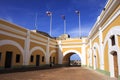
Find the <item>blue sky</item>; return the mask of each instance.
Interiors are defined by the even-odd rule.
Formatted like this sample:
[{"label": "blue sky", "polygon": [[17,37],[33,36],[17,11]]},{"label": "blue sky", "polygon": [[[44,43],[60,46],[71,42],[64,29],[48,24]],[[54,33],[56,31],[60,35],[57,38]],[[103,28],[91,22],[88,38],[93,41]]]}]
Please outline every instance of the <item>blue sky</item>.
[{"label": "blue sky", "polygon": [[70,60],[81,60],[81,58],[76,54],[72,54],[74,55],[70,56]]},{"label": "blue sky", "polygon": [[101,12],[105,5],[107,0],[0,0],[0,18],[16,24],[28,29],[32,30],[36,28],[34,26],[35,20],[35,16],[36,12],[38,15],[37,19],[38,18],[37,22],[38,30],[43,31],[49,33],[49,26],[50,16],[49,18],[46,14],[46,11],[51,11],[53,14],[52,36],[55,37],[59,36],[64,33],[63,26],[63,20],[61,19],[61,15],[65,15],[66,19],[66,32],[68,35],[69,33],[71,37],[78,37],[78,16],[79,15],[75,14],[75,10],[79,10],[81,15],[81,20],[82,36],[87,36],[91,28],[94,24],[97,18]]}]

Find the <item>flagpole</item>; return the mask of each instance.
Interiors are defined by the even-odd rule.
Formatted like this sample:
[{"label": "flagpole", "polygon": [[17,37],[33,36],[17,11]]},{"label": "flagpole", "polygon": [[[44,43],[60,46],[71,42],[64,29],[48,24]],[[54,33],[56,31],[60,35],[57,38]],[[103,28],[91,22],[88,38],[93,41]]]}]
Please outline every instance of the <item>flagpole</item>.
[{"label": "flagpole", "polygon": [[66,22],[65,15],[63,15],[61,16],[64,22],[64,34],[66,34]]},{"label": "flagpole", "polygon": [[50,35],[51,37],[52,25],[52,15],[51,13],[50,20]]},{"label": "flagpole", "polygon": [[78,14],[78,26],[79,28],[78,30],[79,34],[78,32],[80,39],[81,37],[81,29],[80,18],[80,11],[76,10],[75,12]]},{"label": "flagpole", "polygon": [[79,18],[79,37],[81,37],[81,31],[80,20],[80,11],[78,16]]},{"label": "flagpole", "polygon": [[52,25],[52,12],[48,11],[46,11],[46,13],[49,17],[50,15],[50,32],[49,33],[51,37]]},{"label": "flagpole", "polygon": [[64,34],[66,34],[66,20],[64,18]]},{"label": "flagpole", "polygon": [[37,18],[38,14],[36,12],[35,23],[35,29],[37,32]]}]

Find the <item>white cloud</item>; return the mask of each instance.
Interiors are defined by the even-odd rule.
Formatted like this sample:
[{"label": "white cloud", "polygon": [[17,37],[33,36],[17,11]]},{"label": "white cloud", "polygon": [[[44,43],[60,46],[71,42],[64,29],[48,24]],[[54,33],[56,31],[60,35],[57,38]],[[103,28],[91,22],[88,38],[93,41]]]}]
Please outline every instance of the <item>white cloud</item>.
[{"label": "white cloud", "polygon": [[[91,29],[92,25],[93,24],[89,24],[81,26],[81,32],[82,34],[80,35],[84,36],[88,36],[89,33]],[[70,36],[70,37],[74,38],[79,37],[79,31],[77,27],[72,29],[67,32]]]},{"label": "white cloud", "polygon": [[9,16],[5,18],[6,20],[13,23],[13,19]]},{"label": "white cloud", "polygon": [[79,32],[78,28],[74,28],[72,29],[67,32],[70,36],[71,37],[76,38],[74,37],[79,37]]},{"label": "white cloud", "polygon": [[82,36],[88,36],[89,33],[92,27],[91,23],[90,25],[86,25],[82,26]]}]

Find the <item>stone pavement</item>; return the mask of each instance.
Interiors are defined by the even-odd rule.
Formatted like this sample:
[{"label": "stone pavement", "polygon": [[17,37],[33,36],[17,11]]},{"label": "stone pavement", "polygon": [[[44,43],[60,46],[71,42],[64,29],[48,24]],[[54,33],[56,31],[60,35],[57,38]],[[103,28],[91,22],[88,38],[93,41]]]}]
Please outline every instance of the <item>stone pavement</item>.
[{"label": "stone pavement", "polygon": [[42,70],[29,71],[23,72],[8,73],[6,74],[0,74],[0,80],[116,80],[118,79],[113,79],[100,73],[86,68],[80,67],[63,67],[61,68],[50,69]]}]

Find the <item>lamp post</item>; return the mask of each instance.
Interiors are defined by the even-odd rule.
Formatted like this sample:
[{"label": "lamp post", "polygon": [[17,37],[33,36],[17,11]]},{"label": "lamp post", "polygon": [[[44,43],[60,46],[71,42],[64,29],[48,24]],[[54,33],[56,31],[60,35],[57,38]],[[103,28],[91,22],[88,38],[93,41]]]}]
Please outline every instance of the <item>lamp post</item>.
[{"label": "lamp post", "polygon": [[48,11],[46,11],[46,13],[49,17],[50,15],[50,33],[49,33],[51,37],[52,25],[52,12]]},{"label": "lamp post", "polygon": [[63,15],[61,16],[64,21],[64,35],[66,32],[66,22],[65,15]]},{"label": "lamp post", "polygon": [[78,16],[78,24],[79,30],[78,28],[79,32],[78,30],[79,34],[79,37],[81,37],[81,31],[80,20],[80,11],[76,10],[75,12]]}]

